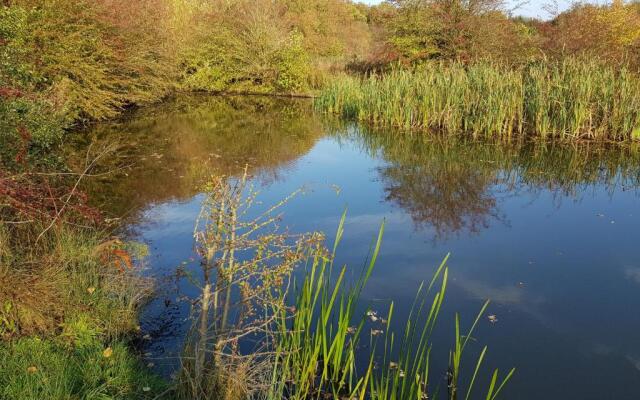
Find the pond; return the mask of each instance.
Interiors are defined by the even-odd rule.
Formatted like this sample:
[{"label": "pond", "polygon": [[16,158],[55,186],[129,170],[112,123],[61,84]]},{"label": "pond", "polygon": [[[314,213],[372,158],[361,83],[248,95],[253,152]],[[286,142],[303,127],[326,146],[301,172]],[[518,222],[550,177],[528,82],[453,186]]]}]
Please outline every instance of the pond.
[{"label": "pond", "polygon": [[339,252],[339,261],[359,272],[383,220],[386,224],[381,254],[362,299],[383,311],[393,299],[397,312],[396,321],[406,318],[420,281],[428,281],[443,258],[450,252],[450,284],[435,338],[434,357],[446,366],[447,351],[453,343],[454,313],[458,312],[465,327],[472,323],[486,298],[492,300],[474,336],[472,353],[477,354],[485,343],[490,349],[484,365],[517,370],[502,398],[640,399],[640,250],[637,233],[640,217],[640,148],[616,145],[527,143],[499,144],[372,129],[315,114],[309,101],[255,97],[178,97],[161,105],[136,112],[117,123],[101,125],[79,135],[72,150],[82,159],[85,149],[118,142],[119,149],[103,168],[113,169],[113,173],[90,180],[86,188],[109,217],[118,219],[130,237],[148,244],[150,251],[146,273],[158,281],[158,294],[142,312],[142,329],[149,339],[144,345],[145,356],[159,373],[169,375],[176,369],[181,342],[188,329],[189,301],[180,301],[196,295],[191,284],[174,279],[177,267],[195,265],[192,234],[203,197],[198,189],[212,173],[235,175],[247,164],[264,204],[273,204],[300,187],[305,191],[286,205],[282,224],[294,232],[320,230],[332,238],[344,209],[349,211]]}]

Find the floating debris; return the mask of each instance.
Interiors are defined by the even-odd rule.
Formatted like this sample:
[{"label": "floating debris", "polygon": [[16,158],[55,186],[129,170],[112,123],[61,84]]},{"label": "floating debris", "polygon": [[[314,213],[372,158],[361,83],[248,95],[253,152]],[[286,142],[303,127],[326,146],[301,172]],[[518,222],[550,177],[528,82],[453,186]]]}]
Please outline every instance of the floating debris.
[{"label": "floating debris", "polygon": [[147,365],[148,368],[152,368],[156,365],[152,362],[149,362]]},{"label": "floating debris", "polygon": [[498,320],[497,316],[493,314],[492,314],[488,316],[488,319],[490,323],[494,324],[499,321]]},{"label": "floating debris", "polygon": [[145,334],[142,338],[145,340],[151,340],[151,336],[149,334]]},{"label": "floating debris", "polygon": [[377,313],[378,312],[373,311],[369,310],[366,315],[368,316],[371,321],[376,322],[378,320]]},{"label": "floating debris", "polygon": [[383,330],[373,329],[371,331],[371,335],[374,336],[380,335],[384,333],[384,331]]},{"label": "floating debris", "polygon": [[355,334],[356,330],[356,327],[348,327],[347,329],[347,333],[350,334]]},{"label": "floating debris", "polygon": [[378,319],[380,320],[380,323],[386,325],[388,321],[387,319],[382,318]]},{"label": "floating debris", "polygon": [[395,369],[398,368],[398,364],[395,362],[390,362],[389,364],[389,368],[391,369]]},{"label": "floating debris", "polygon": [[597,217],[604,217],[605,215],[601,213],[596,214]]}]

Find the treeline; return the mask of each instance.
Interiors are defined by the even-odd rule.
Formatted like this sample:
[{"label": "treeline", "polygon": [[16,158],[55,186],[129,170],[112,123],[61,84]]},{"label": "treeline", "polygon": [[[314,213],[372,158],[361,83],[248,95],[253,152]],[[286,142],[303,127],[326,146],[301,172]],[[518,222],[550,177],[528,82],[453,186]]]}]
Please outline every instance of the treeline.
[{"label": "treeline", "polygon": [[112,118],[129,106],[153,102],[176,90],[219,92],[309,93],[322,86],[334,72],[344,70],[367,72],[385,70],[391,66],[416,66],[434,60],[467,63],[490,60],[504,65],[520,65],[536,61],[555,61],[569,56],[587,57],[636,70],[640,67],[640,4],[617,2],[608,6],[578,5],[547,22],[508,16],[500,0],[395,0],[372,6],[340,0],[5,0],[0,7],[0,150],[3,166],[41,160],[51,146],[60,141],[63,129],[87,121]]},{"label": "treeline", "polygon": [[0,6],[0,145],[3,164],[37,161],[61,138],[63,128],[87,121],[112,118],[127,107],[156,101],[177,89],[219,92],[224,91],[269,93],[303,93],[320,84],[326,72],[351,60],[364,58],[370,38],[364,9],[344,0],[135,0],[8,0]]},{"label": "treeline", "polygon": [[374,64],[386,64],[391,61],[400,61],[406,64],[434,60],[452,60],[463,62],[484,61],[488,60],[511,64],[521,64],[537,60],[551,61],[570,56],[583,56],[596,57],[607,62],[630,65],[636,68],[640,67],[640,2],[625,4],[619,0],[609,5],[593,5],[585,3],[576,3],[570,10],[556,15],[549,22],[512,16],[505,12],[505,4],[500,0],[394,0],[369,8],[368,21],[375,35],[376,47],[368,60]]}]

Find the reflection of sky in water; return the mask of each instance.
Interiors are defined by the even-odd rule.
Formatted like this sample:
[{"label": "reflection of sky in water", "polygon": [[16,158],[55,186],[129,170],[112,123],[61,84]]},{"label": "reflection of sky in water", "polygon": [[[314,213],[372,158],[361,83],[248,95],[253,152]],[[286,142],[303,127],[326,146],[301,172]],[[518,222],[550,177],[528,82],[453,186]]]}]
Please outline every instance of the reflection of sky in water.
[{"label": "reflection of sky in water", "polygon": [[[505,398],[640,399],[640,313],[640,260],[637,243],[637,217],[633,214],[639,203],[637,194],[621,190],[609,191],[596,185],[581,193],[579,201],[544,190],[510,193],[507,187],[490,186],[500,218],[489,218],[487,225],[474,234],[463,231],[434,241],[436,233],[428,224],[416,225],[409,214],[395,203],[385,202],[385,190],[378,174],[385,161],[371,158],[350,142],[325,138],[318,141],[311,151],[290,165],[276,181],[262,187],[259,198],[266,206],[276,202],[292,191],[304,186],[306,193],[286,205],[284,223],[294,232],[322,230],[332,237],[343,209],[348,208],[348,216],[338,262],[349,264],[352,275],[358,273],[382,221],[386,221],[385,237],[377,268],[364,294],[365,300],[382,310],[386,309],[389,299],[394,299],[398,311],[396,321],[403,318],[421,281],[428,280],[444,256],[450,251],[450,286],[442,321],[435,335],[435,357],[442,364],[452,340],[453,312],[460,312],[463,323],[471,323],[485,298],[493,300],[488,312],[498,315],[498,323],[491,325],[483,316],[472,351],[477,352],[482,342],[490,345],[487,363],[505,370],[515,365],[518,370]],[[171,271],[192,256],[192,233],[201,198],[197,196],[188,201],[158,204],[145,211],[145,221],[136,229],[151,246],[153,271]],[[190,309],[184,304],[165,306],[159,299],[148,308],[144,319],[149,327],[158,325],[157,318],[163,316],[184,332],[181,324]],[[159,348],[173,340],[170,336],[157,341],[149,350],[162,358]],[[181,288],[188,291],[190,286],[183,282]]]}]

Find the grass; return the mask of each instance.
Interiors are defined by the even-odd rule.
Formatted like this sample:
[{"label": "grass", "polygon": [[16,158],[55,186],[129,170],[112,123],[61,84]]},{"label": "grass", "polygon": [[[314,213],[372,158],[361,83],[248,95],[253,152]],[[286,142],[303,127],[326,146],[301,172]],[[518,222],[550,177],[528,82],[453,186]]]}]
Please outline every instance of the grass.
[{"label": "grass", "polygon": [[81,345],[71,346],[59,340],[43,339],[36,337],[21,338],[9,344],[0,345],[0,363],[2,370],[0,377],[0,398],[8,400],[69,399],[150,399],[155,397],[165,384],[149,373],[123,341],[117,341],[106,345],[98,335],[93,336],[89,333],[89,339],[85,338]]},{"label": "grass", "polygon": [[[361,294],[373,271],[381,246],[384,228],[383,224],[375,242],[369,259],[357,280],[349,286],[346,281],[347,266],[335,270],[333,262],[342,234],[346,214],[342,216],[331,255],[324,253],[314,253],[309,260],[310,265],[295,296],[295,313],[291,316],[283,312],[278,320],[275,338],[277,356],[273,368],[271,389],[266,398],[274,399],[338,398],[392,400],[396,399],[457,398],[458,390],[470,396],[487,348],[483,348],[476,362],[471,381],[464,389],[458,387],[458,379],[461,375],[463,354],[475,328],[488,303],[483,306],[475,321],[466,334],[461,334],[459,321],[456,316],[455,347],[451,353],[449,364],[450,380],[446,388],[431,380],[431,350],[434,345],[430,339],[437,322],[444,299],[448,280],[447,258],[441,263],[428,285],[421,285],[416,295],[414,305],[399,335],[391,328],[394,306],[392,302],[385,318],[370,309],[364,315],[357,310],[362,304]],[[511,370],[499,383],[496,369],[486,392],[486,399],[495,399],[515,370]],[[381,329],[374,329],[368,324],[367,319],[379,322]],[[368,337],[370,345],[364,346],[363,339]],[[436,368],[436,375],[446,372]]]},{"label": "grass", "polygon": [[[152,398],[165,389],[165,384],[151,374],[141,363],[129,344],[132,335],[137,329],[137,308],[149,292],[149,284],[137,276],[137,272],[119,271],[110,252],[105,247],[105,234],[93,228],[80,228],[64,223],[58,224],[45,234],[39,242],[36,238],[43,226],[33,223],[0,225],[0,398],[4,400],[43,399],[139,399]],[[123,244],[117,248],[133,256],[135,247]],[[12,220],[19,218],[21,214],[14,214]]]},{"label": "grass", "polygon": [[317,109],[380,126],[392,126],[408,129],[443,132],[447,134],[506,139],[527,136],[564,139],[632,140],[640,138],[640,77],[624,68],[618,69],[593,61],[567,59],[557,63],[536,63],[517,69],[510,69],[487,63],[479,63],[471,65],[435,63],[426,65],[413,71],[396,70],[383,75],[374,75],[364,78],[345,76],[337,78],[327,86],[316,100]]}]

